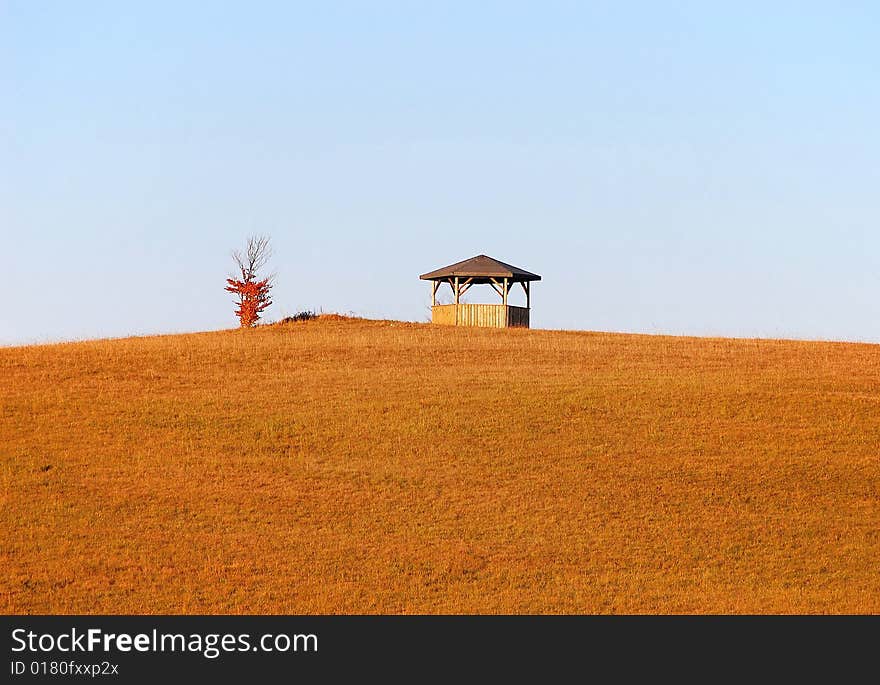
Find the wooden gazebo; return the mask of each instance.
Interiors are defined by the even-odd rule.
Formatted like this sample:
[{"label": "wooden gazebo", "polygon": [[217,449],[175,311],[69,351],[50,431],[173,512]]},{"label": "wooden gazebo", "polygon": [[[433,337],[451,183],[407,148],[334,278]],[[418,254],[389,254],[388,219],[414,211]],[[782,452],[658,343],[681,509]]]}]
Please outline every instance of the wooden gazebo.
[{"label": "wooden gazebo", "polygon": [[[541,276],[484,255],[480,255],[421,275],[419,279],[432,281],[432,323],[462,326],[505,327],[529,327],[530,297],[530,282],[541,280]],[[461,304],[461,296],[475,284],[489,284],[502,298],[502,304]],[[508,305],[508,297],[511,288],[518,282],[522,287],[526,297],[526,307]],[[437,305],[437,292],[442,283],[448,283],[453,290],[454,304]]]}]

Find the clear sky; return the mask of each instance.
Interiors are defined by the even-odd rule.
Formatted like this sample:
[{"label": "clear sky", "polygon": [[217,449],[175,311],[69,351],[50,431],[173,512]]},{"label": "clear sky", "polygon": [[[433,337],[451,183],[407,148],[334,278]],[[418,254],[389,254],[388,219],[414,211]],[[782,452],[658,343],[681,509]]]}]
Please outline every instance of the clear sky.
[{"label": "clear sky", "polygon": [[880,6],[872,2],[272,2],[0,2],[0,224],[5,300],[0,310],[0,344],[234,327],[231,296],[223,291],[232,250],[254,232],[273,236],[277,285],[268,320],[309,308],[420,321],[428,319],[429,289],[418,274],[482,252],[543,275],[532,294],[532,327],[708,335],[880,340]]}]

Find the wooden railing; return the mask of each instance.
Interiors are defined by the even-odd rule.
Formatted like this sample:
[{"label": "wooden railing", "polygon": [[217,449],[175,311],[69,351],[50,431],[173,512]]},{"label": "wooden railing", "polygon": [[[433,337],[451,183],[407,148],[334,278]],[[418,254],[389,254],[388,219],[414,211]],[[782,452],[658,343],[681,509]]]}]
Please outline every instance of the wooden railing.
[{"label": "wooden railing", "polygon": [[529,327],[529,308],[499,304],[450,304],[432,306],[432,322],[436,324],[465,326],[494,327],[502,328],[509,327]]}]

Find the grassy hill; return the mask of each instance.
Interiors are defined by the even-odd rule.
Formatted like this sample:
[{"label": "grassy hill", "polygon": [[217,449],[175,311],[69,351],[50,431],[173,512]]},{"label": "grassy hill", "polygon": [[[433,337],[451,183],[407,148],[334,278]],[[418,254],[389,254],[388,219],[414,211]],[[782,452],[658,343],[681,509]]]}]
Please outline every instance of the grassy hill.
[{"label": "grassy hill", "polygon": [[704,339],[549,331],[458,329],[397,322],[326,319],[237,331],[0,349],[0,566],[0,611],[10,613],[661,612],[880,612],[880,346],[808,342]]}]

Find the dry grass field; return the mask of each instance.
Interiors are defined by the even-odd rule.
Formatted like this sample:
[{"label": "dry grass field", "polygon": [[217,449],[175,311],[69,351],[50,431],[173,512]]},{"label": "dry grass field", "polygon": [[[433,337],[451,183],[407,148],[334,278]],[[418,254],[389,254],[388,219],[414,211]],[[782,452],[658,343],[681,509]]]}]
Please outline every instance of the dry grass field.
[{"label": "dry grass field", "polygon": [[183,613],[880,612],[880,346],[810,342],[703,339],[553,331],[458,329],[384,321],[330,319],[255,329],[0,349],[0,565],[0,610],[4,613]]}]

